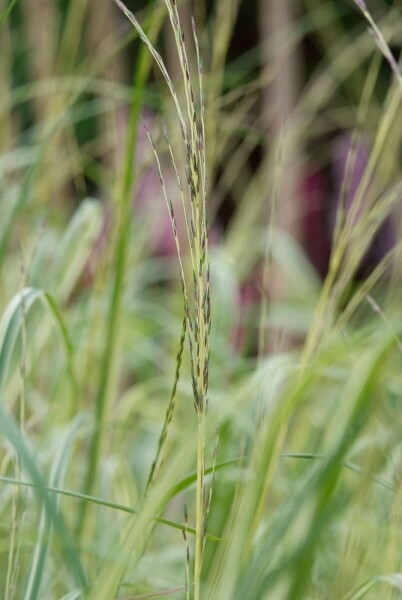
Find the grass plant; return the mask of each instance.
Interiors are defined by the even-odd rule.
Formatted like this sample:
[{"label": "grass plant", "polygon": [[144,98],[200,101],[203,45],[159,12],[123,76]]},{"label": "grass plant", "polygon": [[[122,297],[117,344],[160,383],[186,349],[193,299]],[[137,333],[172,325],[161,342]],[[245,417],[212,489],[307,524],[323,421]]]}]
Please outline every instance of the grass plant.
[{"label": "grass plant", "polygon": [[[395,50],[402,43],[400,6],[377,0],[345,3],[305,1],[294,21],[235,60],[231,43],[244,2],[219,0],[212,9],[201,0],[192,2],[196,21],[187,22],[180,1],[155,2],[142,12],[115,0],[116,24],[98,55],[86,51],[86,23],[96,24],[95,0],[55,6],[61,46],[39,80],[33,76],[27,41],[35,38],[19,1],[0,2],[1,89],[6,90],[0,116],[0,191],[3,214],[0,230],[0,597],[6,600],[98,600],[156,598],[196,600],[336,600],[394,600],[402,596],[401,429],[402,380],[400,370],[402,340],[399,214],[401,195],[401,73]],[[296,147],[299,173],[332,169],[331,141],[339,131],[349,131],[351,141],[339,194],[328,273],[322,282],[299,242],[282,229],[277,208]],[[311,68],[285,124],[272,129],[257,107],[265,87],[277,79],[277,48],[297,49],[305,38],[320,47],[321,60]],[[395,242],[364,280],[357,281],[359,265],[387,219],[394,220]],[[368,162],[350,206],[349,194],[362,138],[371,146]],[[122,54],[135,59],[128,84],[113,80],[113,66],[121,74]],[[286,294],[271,294],[273,269],[280,273]],[[171,28],[175,52],[164,53],[162,29]],[[268,352],[283,335],[296,341],[285,350]],[[231,212],[223,227],[217,226],[229,203]]]}]

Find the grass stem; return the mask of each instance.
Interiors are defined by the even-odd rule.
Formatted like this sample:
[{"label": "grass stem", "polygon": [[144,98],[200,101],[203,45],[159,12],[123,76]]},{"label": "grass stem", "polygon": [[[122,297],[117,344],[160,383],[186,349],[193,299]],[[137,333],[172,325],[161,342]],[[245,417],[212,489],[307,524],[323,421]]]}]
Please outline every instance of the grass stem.
[{"label": "grass stem", "polygon": [[[110,402],[110,392],[112,376],[116,361],[122,299],[129,241],[131,207],[135,173],[132,167],[136,150],[139,116],[142,103],[142,94],[150,63],[148,54],[141,48],[138,66],[136,70],[133,86],[133,95],[130,116],[123,174],[118,197],[119,201],[120,215],[118,229],[118,243],[115,256],[113,285],[108,312],[103,358],[95,406],[95,420],[94,429],[89,448],[89,462],[84,485],[84,492],[90,495],[93,491],[98,469],[101,452],[102,434],[108,398]],[[84,525],[88,504],[82,503],[78,521],[77,529],[81,534]]]},{"label": "grass stem", "polygon": [[198,411],[198,418],[197,471],[196,504],[196,517],[195,550],[194,573],[194,600],[200,600],[201,596],[201,576],[204,540],[205,530],[204,532],[205,494],[205,487],[204,483],[205,473],[205,436],[206,416],[204,411]]}]

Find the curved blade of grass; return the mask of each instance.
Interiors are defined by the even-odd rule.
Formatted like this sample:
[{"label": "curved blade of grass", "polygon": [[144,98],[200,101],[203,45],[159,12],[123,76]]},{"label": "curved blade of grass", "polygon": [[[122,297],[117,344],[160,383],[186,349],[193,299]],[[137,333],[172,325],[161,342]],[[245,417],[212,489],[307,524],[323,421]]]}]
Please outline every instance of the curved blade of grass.
[{"label": "curved blade of grass", "polygon": [[[297,600],[303,592],[310,576],[314,558],[314,553],[320,538],[320,533],[332,517],[334,513],[333,499],[345,456],[355,442],[370,416],[374,398],[373,390],[378,381],[385,358],[394,342],[394,335],[388,333],[372,343],[356,364],[347,382],[341,399],[342,405],[340,409],[339,430],[334,433],[332,448],[322,468],[314,477],[310,485],[306,486],[301,496],[299,506],[295,507],[295,520],[301,519],[300,506],[306,511],[302,527],[297,528],[292,518],[287,527],[289,531],[293,526],[294,550],[286,560],[289,569],[283,596],[287,600]],[[272,573],[262,580],[260,589],[268,589]]]},{"label": "curved blade of grass", "polygon": [[[44,506],[41,513],[37,539],[25,593],[25,600],[35,600],[40,597],[41,587],[53,529],[53,522],[51,516]],[[56,487],[60,487],[63,482],[71,452],[72,445],[75,439],[78,430],[82,424],[85,415],[79,415],[67,432],[59,447],[53,462],[49,479],[49,488]],[[55,494],[55,506],[59,509],[60,499],[60,495]],[[75,593],[80,595],[80,591],[76,591]]]},{"label": "curved blade of grass", "polygon": [[[360,474],[368,478],[374,482],[391,491],[395,491],[395,486],[388,481],[371,473],[365,469],[354,463],[346,461],[347,462],[342,462],[342,466],[352,471]],[[299,452],[290,453],[292,452],[287,452],[279,455],[284,458],[288,458],[322,460],[326,460],[326,457],[327,456],[313,453]]]},{"label": "curved blade of grass", "polygon": [[[95,241],[101,231],[103,216],[101,203],[96,200],[89,198],[82,202],[70,221],[66,230],[61,239],[57,249],[57,253],[52,271],[55,279],[51,281],[51,289],[55,290],[54,294],[58,302],[62,303],[66,301],[70,295],[87,262]],[[37,264],[37,270],[43,270],[42,264]],[[38,273],[38,280],[42,279]]]},{"label": "curved blade of grass", "polygon": [[365,596],[374,586],[380,583],[386,584],[390,586],[396,590],[402,592],[402,573],[392,573],[387,575],[381,575],[373,577],[366,581],[353,591],[352,591],[341,598],[341,600],[359,600]]},{"label": "curved blade of grass", "polygon": [[[388,481],[371,473],[357,464],[346,461],[342,463],[343,467],[366,477],[390,491],[395,491],[394,485]],[[167,499],[171,499],[188,488],[196,482],[197,474],[195,470],[186,477],[177,482],[169,491],[167,495]],[[285,452],[280,454],[280,458],[288,458],[314,460],[326,460],[325,455],[303,452]],[[205,475],[208,475],[215,471],[221,470],[227,467],[239,465],[244,461],[244,457],[239,457],[237,458],[229,459],[216,464],[215,467],[205,467]]]},{"label": "curved blade of grass", "polygon": [[75,379],[73,361],[73,351],[65,324],[54,300],[49,294],[37,288],[30,287],[24,289],[13,297],[3,314],[0,324],[0,391],[5,386],[6,382],[10,375],[11,362],[22,326],[27,315],[37,301],[40,301],[49,312],[56,326],[62,342],[66,355],[69,374],[73,385],[75,386]]},{"label": "curved blade of grass", "polygon": [[4,23],[13,9],[17,2],[17,0],[11,0],[4,10],[2,12],[0,15],[0,26]]},{"label": "curved blade of grass", "polygon": [[87,578],[82,564],[80,559],[79,552],[72,538],[65,525],[54,498],[46,488],[44,481],[33,456],[22,436],[14,420],[5,410],[2,402],[0,402],[0,432],[5,436],[20,458],[23,468],[29,473],[33,486],[36,490],[38,499],[48,514],[50,520],[54,523],[54,527],[61,542],[63,554],[65,558],[66,564],[72,575],[76,585],[83,590],[87,588]]},{"label": "curved blade of grass", "polygon": [[[102,506],[131,514],[139,514],[140,510],[134,508],[97,497],[50,485],[45,488],[50,493],[58,494],[93,503]],[[196,483],[197,475],[195,471],[181,480],[171,488],[167,494],[167,499],[169,500],[187,489],[192,485]],[[345,462],[344,467],[368,477],[372,480],[390,491],[394,491],[394,487],[391,483],[368,472],[357,464]],[[240,457],[227,460],[205,469],[205,475],[211,474],[213,470],[221,470],[227,467],[239,465],[245,459]],[[189,533],[194,534],[195,530],[187,525],[167,519],[155,516],[153,520],[157,523],[181,530],[185,528]],[[312,453],[283,453],[279,456],[283,458],[325,460],[325,456]],[[0,476],[0,482],[27,487],[36,487],[33,483],[4,476]],[[219,537],[207,534],[207,539],[214,541],[227,541]]]},{"label": "curved blade of grass", "polygon": [[[86,502],[91,502],[97,505],[134,515],[140,515],[141,511],[133,507],[117,503],[93,496],[70,490],[53,487],[44,487],[47,493],[58,494],[77,499]],[[195,535],[195,529],[188,526],[187,524],[178,522],[160,517],[154,516],[150,519],[155,522],[181,531],[186,530],[186,532]],[[24,481],[9,477],[4,476],[0,476],[0,482],[16,485],[20,485],[25,487],[36,488],[35,483]],[[220,542],[228,541],[218,537],[207,533],[206,536],[209,541]]]}]

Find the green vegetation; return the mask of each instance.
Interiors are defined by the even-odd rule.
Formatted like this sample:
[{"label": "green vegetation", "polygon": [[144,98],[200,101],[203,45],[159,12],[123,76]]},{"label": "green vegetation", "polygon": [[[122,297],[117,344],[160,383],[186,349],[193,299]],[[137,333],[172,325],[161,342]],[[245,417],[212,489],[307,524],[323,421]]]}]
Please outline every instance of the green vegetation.
[{"label": "green vegetation", "polygon": [[[241,0],[217,0],[211,8],[201,0],[190,2],[151,2],[142,11],[133,3],[62,2],[0,1],[0,442],[0,597],[6,600],[98,600],[154,598],[238,600],[392,600],[402,597],[402,374],[402,332],[399,216],[402,197],[402,78],[395,50],[402,45],[402,14],[400,4],[303,0],[296,16],[274,34],[235,57],[231,48]],[[303,229],[305,201],[314,195],[311,174],[332,170],[332,183],[323,193],[324,203],[333,205],[331,255],[322,280],[310,259]],[[307,57],[304,78],[284,101],[280,119],[267,113],[265,105],[287,67],[305,42],[321,56],[314,65]],[[348,131],[344,170],[339,177],[334,139]]]}]

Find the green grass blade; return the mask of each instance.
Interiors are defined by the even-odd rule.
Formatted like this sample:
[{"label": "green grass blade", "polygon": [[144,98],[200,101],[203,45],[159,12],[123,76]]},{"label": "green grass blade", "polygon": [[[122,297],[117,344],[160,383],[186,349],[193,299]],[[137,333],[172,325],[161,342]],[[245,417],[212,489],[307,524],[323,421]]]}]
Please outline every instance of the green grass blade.
[{"label": "green grass blade", "polygon": [[15,6],[18,0],[11,0],[4,10],[2,12],[0,15],[0,26],[3,24],[8,17]]},{"label": "green grass blade", "polygon": [[42,476],[37,466],[33,456],[22,436],[13,418],[9,416],[5,410],[2,402],[0,402],[0,432],[9,442],[19,457],[23,467],[29,475],[35,488],[39,502],[45,509],[54,525],[56,531],[62,545],[62,549],[66,564],[77,586],[83,590],[87,587],[87,578],[80,557],[78,549],[66,527],[61,515],[58,510],[54,496],[48,492]]},{"label": "green grass blade", "polygon": [[347,594],[340,599],[343,600],[359,600],[365,596],[372,588],[378,584],[386,584],[391,587],[396,591],[400,592],[399,597],[402,593],[402,574],[398,573],[391,573],[393,574],[376,576],[371,578],[367,581],[358,586],[355,590]]},{"label": "green grass blade", "polygon": [[[135,173],[133,165],[136,154],[138,126],[145,82],[151,66],[151,59],[145,49],[141,48],[132,88],[132,98],[123,166],[117,198],[119,211],[117,245],[114,257],[112,289],[109,302],[102,362],[95,404],[95,423],[93,433],[90,441],[89,462],[84,484],[84,490],[88,495],[92,492],[95,484],[101,451],[102,431],[103,423],[112,391],[112,377],[116,369],[117,356],[122,308],[122,298],[131,227],[131,216],[132,194],[135,183]],[[162,18],[160,12],[155,12],[151,22],[152,36],[157,35],[162,24]],[[78,518],[77,529],[81,534],[85,519],[87,504],[83,503]]]},{"label": "green grass blade", "polygon": [[[40,597],[41,589],[46,563],[50,548],[50,544],[53,528],[53,522],[51,516],[44,506],[41,513],[37,539],[32,562],[25,592],[25,600],[35,600]],[[73,444],[77,433],[83,422],[83,417],[81,414],[72,424],[67,433],[61,441],[52,465],[49,480],[49,485],[47,489],[60,487],[64,480]],[[62,496],[55,494],[55,506],[58,511],[61,497]]]},{"label": "green grass blade", "polygon": [[0,324],[0,390],[4,388],[11,374],[13,356],[16,350],[18,338],[24,323],[24,319],[28,316],[30,311],[38,301],[47,309],[55,324],[63,345],[65,351],[70,378],[74,386],[76,385],[73,362],[73,350],[64,321],[53,298],[47,293],[37,288],[29,287],[16,294],[10,302],[3,314]]}]

